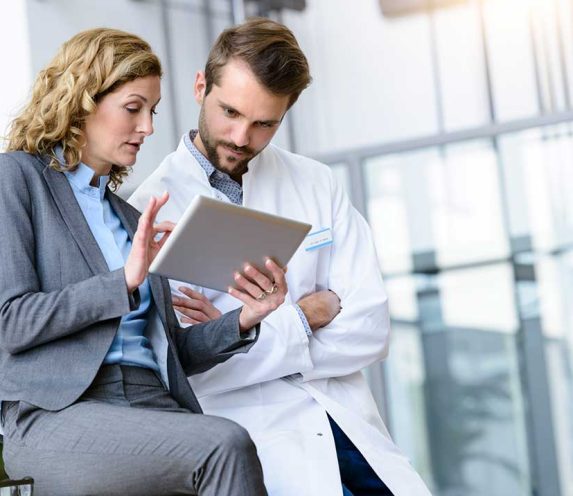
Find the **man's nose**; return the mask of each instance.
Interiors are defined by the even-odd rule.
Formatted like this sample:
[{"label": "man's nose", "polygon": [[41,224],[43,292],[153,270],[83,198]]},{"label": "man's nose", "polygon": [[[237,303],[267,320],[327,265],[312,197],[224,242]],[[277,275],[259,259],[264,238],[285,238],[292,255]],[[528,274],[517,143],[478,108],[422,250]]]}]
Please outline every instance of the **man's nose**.
[{"label": "man's nose", "polygon": [[250,139],[250,135],[249,130],[250,128],[249,123],[245,122],[246,123],[236,123],[232,131],[231,140],[235,146],[240,147],[248,146]]}]

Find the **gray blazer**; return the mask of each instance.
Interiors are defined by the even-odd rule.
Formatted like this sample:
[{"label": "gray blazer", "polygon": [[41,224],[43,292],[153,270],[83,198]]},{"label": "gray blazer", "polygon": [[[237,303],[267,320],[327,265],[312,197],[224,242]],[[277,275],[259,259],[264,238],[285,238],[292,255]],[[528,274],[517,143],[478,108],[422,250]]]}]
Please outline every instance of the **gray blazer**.
[{"label": "gray blazer", "polygon": [[[137,291],[134,298],[128,294],[122,269],[110,271],[83,215],[65,175],[48,167],[49,159],[20,152],[0,154],[0,400],[21,400],[48,410],[59,410],[75,402],[90,385],[102,363],[116,333],[121,317],[137,306]],[[188,375],[206,370],[240,352],[247,352],[257,338],[242,338],[239,333],[238,311],[232,312],[215,321],[185,329],[179,327],[171,302],[169,286],[165,279],[150,274],[149,279],[153,299],[167,336],[167,368],[170,392],[179,403],[195,412],[201,412],[199,404],[187,381]],[[136,229],[139,212],[108,190],[107,197],[131,237]]]}]

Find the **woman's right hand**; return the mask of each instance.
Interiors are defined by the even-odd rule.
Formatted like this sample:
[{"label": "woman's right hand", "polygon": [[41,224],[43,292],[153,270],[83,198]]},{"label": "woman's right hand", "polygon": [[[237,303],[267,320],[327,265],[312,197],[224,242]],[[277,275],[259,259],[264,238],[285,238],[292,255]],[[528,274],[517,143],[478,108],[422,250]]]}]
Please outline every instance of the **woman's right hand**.
[{"label": "woman's right hand", "polygon": [[[151,197],[145,210],[140,217],[138,222],[138,226],[132,241],[132,247],[124,267],[125,278],[128,289],[130,293],[134,291],[142,284],[147,276],[150,265],[159,250],[167,240],[171,232],[176,225],[168,220],[155,225],[155,219],[159,211],[168,200],[170,195],[166,192],[159,198]],[[155,238],[158,233],[163,233],[163,235],[157,242]]]}]

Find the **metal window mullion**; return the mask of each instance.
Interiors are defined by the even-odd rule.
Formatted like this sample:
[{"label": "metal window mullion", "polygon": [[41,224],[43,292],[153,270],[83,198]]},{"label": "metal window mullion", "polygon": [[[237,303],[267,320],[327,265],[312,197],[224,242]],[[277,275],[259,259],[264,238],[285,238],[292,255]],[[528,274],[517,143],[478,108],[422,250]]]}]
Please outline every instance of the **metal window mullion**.
[{"label": "metal window mullion", "polygon": [[165,49],[164,65],[166,66],[166,79],[169,97],[169,106],[172,130],[171,136],[172,148],[175,149],[178,144],[178,135],[179,121],[177,99],[178,95],[175,80],[175,74],[173,60],[173,52],[170,35],[171,31],[169,16],[169,5],[167,0],[159,0],[160,11],[161,15],[162,32]]},{"label": "metal window mullion", "polygon": [[561,10],[558,0],[555,0],[555,4],[556,14],[555,18],[556,26],[556,34],[558,43],[559,55],[559,59],[561,70],[563,88],[566,108],[571,110],[571,94],[569,80],[569,70],[568,70],[565,52],[565,43],[563,33]]},{"label": "metal window mullion", "polygon": [[348,174],[350,185],[350,194],[351,200],[354,206],[368,222],[367,194],[365,184],[364,166],[361,160],[355,157],[348,157],[344,160],[348,165]]},{"label": "metal window mullion", "polygon": [[521,119],[503,123],[497,123],[484,126],[406,140],[371,146],[345,150],[333,153],[316,154],[314,158],[322,162],[332,164],[347,160],[349,157],[361,160],[378,157],[384,155],[401,153],[426,148],[438,147],[443,145],[488,138],[492,138],[499,135],[509,134],[530,129],[571,122],[573,121],[573,110],[564,112],[557,112],[532,118]]}]

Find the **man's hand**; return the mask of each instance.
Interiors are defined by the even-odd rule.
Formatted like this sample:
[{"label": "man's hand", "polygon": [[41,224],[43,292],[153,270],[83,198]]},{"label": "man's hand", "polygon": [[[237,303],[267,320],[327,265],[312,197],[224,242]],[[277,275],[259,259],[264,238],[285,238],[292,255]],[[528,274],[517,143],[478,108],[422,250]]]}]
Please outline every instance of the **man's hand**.
[{"label": "man's hand", "polygon": [[199,292],[184,286],[178,288],[186,297],[173,295],[173,304],[175,309],[183,315],[182,322],[192,324],[203,322],[207,322],[221,317],[221,312],[216,308],[206,296]]},{"label": "man's hand", "polygon": [[239,317],[240,331],[245,332],[260,322],[283,303],[288,290],[285,278],[285,270],[269,258],[264,264],[271,273],[272,280],[251,265],[246,266],[243,273],[237,272],[234,276],[236,287],[230,287],[228,291],[230,295],[240,300],[244,305],[241,310]]},{"label": "man's hand", "polygon": [[337,294],[330,290],[322,290],[308,295],[300,299],[297,303],[305,315],[312,331],[314,331],[329,324],[341,310],[340,299]]}]

